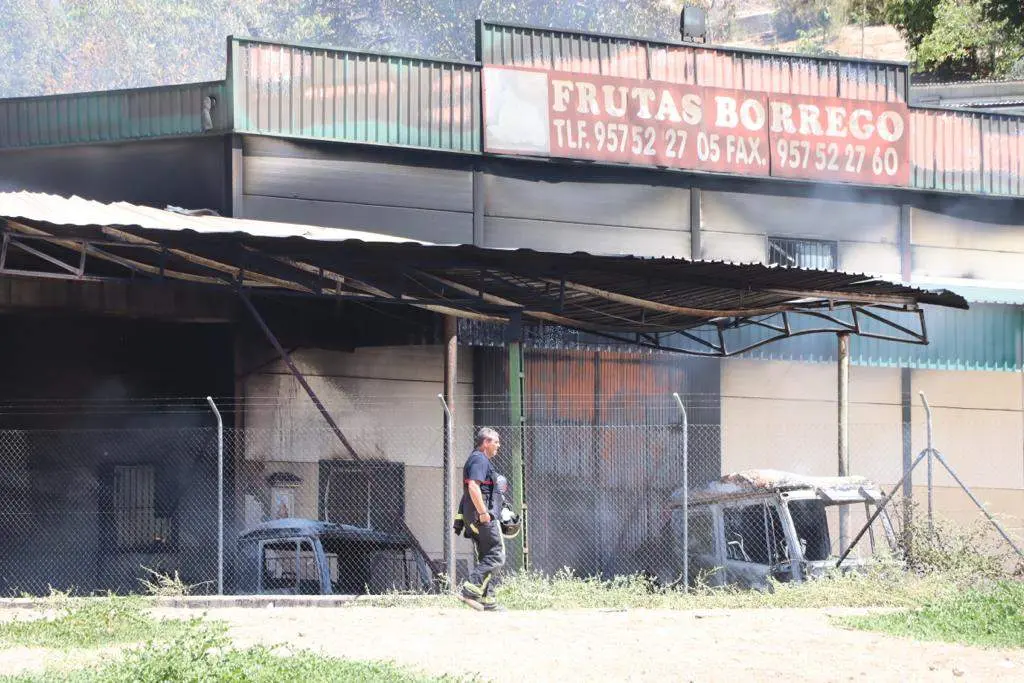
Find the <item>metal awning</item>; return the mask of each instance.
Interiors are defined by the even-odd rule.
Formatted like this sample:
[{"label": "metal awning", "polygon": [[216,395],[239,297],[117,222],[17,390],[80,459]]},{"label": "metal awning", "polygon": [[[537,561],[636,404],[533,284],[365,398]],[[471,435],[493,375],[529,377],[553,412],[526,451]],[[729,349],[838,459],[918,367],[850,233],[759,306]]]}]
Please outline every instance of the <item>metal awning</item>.
[{"label": "metal awning", "polygon": [[[375,305],[408,305],[479,321],[512,326],[516,333],[525,325],[555,325],[641,346],[708,355],[731,355],[753,347],[731,348],[727,332],[752,324],[767,332],[762,344],[789,336],[826,332],[845,332],[918,344],[928,343],[921,303],[967,309],[965,298],[946,290],[928,291],[864,275],[726,262],[496,249],[464,245],[437,245],[359,231],[229,218],[23,192],[0,194],[0,218],[4,221],[0,275],[87,280],[136,278],[163,279],[303,296],[358,300]],[[860,326],[865,317],[871,320],[870,331]],[[888,332],[877,332],[879,322]]]}]

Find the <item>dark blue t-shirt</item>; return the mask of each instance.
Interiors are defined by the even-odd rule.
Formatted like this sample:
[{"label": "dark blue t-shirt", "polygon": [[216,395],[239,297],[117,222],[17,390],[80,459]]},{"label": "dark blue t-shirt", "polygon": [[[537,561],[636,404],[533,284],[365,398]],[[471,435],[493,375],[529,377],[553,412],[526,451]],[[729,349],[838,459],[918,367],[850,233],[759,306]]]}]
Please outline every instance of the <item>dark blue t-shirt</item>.
[{"label": "dark blue t-shirt", "polygon": [[483,452],[475,450],[469,457],[464,466],[463,498],[462,513],[467,521],[475,521],[477,517],[476,510],[468,494],[466,487],[468,481],[473,480],[479,483],[483,500],[488,507],[492,517],[497,517],[501,510],[501,497],[495,491],[495,485],[498,476],[491,462]]}]

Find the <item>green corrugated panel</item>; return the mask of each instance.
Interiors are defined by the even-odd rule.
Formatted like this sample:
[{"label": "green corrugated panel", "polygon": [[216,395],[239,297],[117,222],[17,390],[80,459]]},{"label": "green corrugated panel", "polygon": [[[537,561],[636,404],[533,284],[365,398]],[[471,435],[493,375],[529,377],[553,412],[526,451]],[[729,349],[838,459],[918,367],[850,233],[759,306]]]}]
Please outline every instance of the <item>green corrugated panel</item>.
[{"label": "green corrugated panel", "polygon": [[[851,341],[851,362],[861,366],[961,370],[1019,371],[1024,367],[1021,348],[1024,331],[1024,307],[993,304],[973,304],[968,311],[925,306],[929,345],[916,345],[854,336]],[[749,352],[742,357],[775,360],[792,360],[810,362],[834,362],[836,358],[836,341],[834,335],[822,334],[781,340]],[[737,345],[759,340],[764,336],[755,328],[746,328],[732,341]],[[861,327],[867,331],[882,332],[882,324],[861,319]]]},{"label": "green corrugated panel", "polygon": [[481,148],[480,109],[480,65],[366,53],[358,51],[270,43],[233,38],[231,56],[235,131],[244,133],[444,150],[478,154]]},{"label": "green corrugated panel", "polygon": [[[40,147],[57,145],[191,135],[231,130],[226,81],[214,82],[91,93],[84,93],[0,100],[0,148]],[[204,100],[207,96],[216,101],[207,119],[204,115]]]}]

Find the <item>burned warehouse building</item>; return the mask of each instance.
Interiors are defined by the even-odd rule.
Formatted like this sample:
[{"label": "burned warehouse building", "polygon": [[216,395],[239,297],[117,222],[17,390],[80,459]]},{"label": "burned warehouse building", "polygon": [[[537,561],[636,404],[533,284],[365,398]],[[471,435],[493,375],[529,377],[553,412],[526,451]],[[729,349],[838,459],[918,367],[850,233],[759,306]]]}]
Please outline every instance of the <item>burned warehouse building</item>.
[{"label": "burned warehouse building", "polygon": [[[668,580],[679,574],[673,495],[746,470],[781,470],[809,478],[860,474],[890,493],[932,437],[964,482],[1013,535],[1024,528],[1024,120],[1019,113],[917,106],[907,64],[774,53],[478,21],[475,62],[460,62],[230,37],[223,81],[0,100],[0,313],[4,409],[0,414],[0,591],[137,591],[152,574],[177,572],[198,591],[331,593],[436,588],[438,574],[468,571],[472,550],[451,535],[451,515],[476,427],[493,426],[502,435],[501,465],[525,522],[509,545],[511,566],[603,576],[649,571]],[[960,485],[940,469],[930,488],[919,470],[900,491],[961,522],[978,512]],[[760,544],[721,530],[741,564]],[[926,394],[935,423],[929,432],[919,392]]]}]

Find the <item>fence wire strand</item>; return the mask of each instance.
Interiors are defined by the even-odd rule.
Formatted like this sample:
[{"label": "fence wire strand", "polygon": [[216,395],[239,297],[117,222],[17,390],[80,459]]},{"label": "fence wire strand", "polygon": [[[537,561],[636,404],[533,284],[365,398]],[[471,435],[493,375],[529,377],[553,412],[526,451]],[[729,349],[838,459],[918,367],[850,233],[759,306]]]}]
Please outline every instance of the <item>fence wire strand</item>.
[{"label": "fence wire strand", "polygon": [[[785,470],[806,476],[828,477],[836,472],[835,424],[808,420],[692,422],[700,410],[718,409],[713,396],[696,394],[685,399],[694,410],[685,432],[671,397],[604,404],[600,423],[558,418],[554,399],[538,399],[528,408],[525,428],[492,423],[503,439],[496,468],[522,487],[527,510],[525,536],[529,569],[551,575],[567,567],[577,575],[606,577],[642,573],[666,584],[703,580],[756,584],[768,575],[785,580],[837,557],[872,512],[870,499],[854,500],[845,516],[821,498],[737,497],[720,483],[719,498],[691,499],[688,549],[682,549],[681,511],[671,503],[687,468],[692,493],[704,490],[725,473],[753,469]],[[246,426],[237,426],[233,400],[224,404],[224,578],[227,593],[350,593],[437,590],[445,541],[442,461],[444,433],[440,406],[425,401],[359,400],[332,409],[352,448],[347,448],[313,411],[281,410],[283,403],[271,397],[247,405]],[[131,428],[6,429],[0,437],[0,594],[45,594],[52,587],[86,594],[99,591],[141,593],[154,573],[177,575],[197,594],[217,591],[217,432],[197,401],[93,404],[90,424],[132,424]],[[852,423],[852,470],[888,491],[903,474],[902,423]],[[892,520],[882,515],[850,557],[857,563],[889,547]],[[456,423],[455,492],[477,427],[464,415]],[[0,406],[0,412],[76,412],[80,405],[25,402]],[[473,566],[472,544],[460,537],[455,541],[457,581]],[[501,413],[501,397],[484,397],[473,407],[476,415]],[[689,552],[691,576],[681,577],[683,551]],[[963,501],[944,489],[943,500],[955,507]],[[689,465],[683,461],[684,440],[688,440]],[[178,410],[189,413],[184,427]],[[513,470],[521,456],[522,475]],[[121,409],[136,416],[125,421]]]}]

